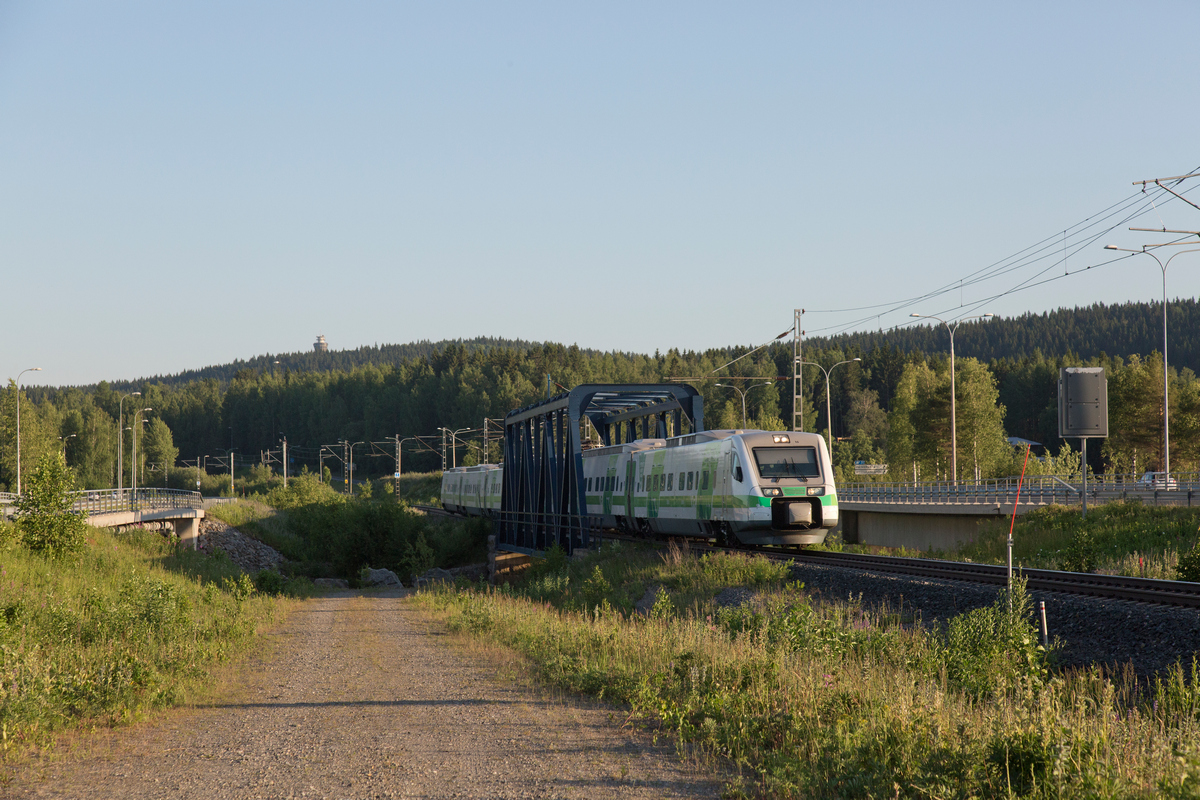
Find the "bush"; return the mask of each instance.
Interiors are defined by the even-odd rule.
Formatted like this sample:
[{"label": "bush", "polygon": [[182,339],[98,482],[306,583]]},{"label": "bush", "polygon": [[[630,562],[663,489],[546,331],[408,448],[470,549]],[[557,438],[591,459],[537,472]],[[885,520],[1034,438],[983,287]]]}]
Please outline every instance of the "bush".
[{"label": "bush", "polygon": [[1200,582],[1200,541],[1198,541],[1194,547],[1189,551],[1180,556],[1177,568],[1177,576],[1178,580],[1195,582]]},{"label": "bush", "polygon": [[32,551],[53,558],[80,550],[85,542],[85,514],[71,510],[73,500],[69,494],[75,486],[75,474],[66,464],[62,452],[43,455],[27,482],[25,491],[16,501],[18,526],[23,544]]},{"label": "bush", "polygon": [[1031,602],[1025,590],[1024,581],[1014,579],[1010,611],[1008,595],[1003,594],[991,607],[978,609],[953,617],[949,622],[943,641],[943,655],[947,679],[973,697],[1003,696],[1023,682],[1038,681],[1044,675],[1043,652],[1037,643],[1037,634],[1031,622]]},{"label": "bush", "polygon": [[401,506],[363,502],[340,502],[322,505],[311,505],[291,510],[288,514],[289,528],[304,541],[309,560],[331,562],[335,574],[347,577],[356,576],[363,567],[387,568],[402,576],[424,573],[435,564],[434,550],[426,539],[427,524],[423,518]]},{"label": "bush", "polygon": [[267,503],[275,508],[285,510],[318,504],[337,504],[345,502],[345,495],[335,491],[328,483],[321,482],[316,475],[303,473],[289,480],[287,488],[280,486],[274,488],[267,494]]},{"label": "bush", "polygon": [[283,593],[287,582],[283,575],[276,571],[268,569],[262,569],[255,573],[254,578],[254,584],[257,591],[269,594],[273,594],[277,595]]}]

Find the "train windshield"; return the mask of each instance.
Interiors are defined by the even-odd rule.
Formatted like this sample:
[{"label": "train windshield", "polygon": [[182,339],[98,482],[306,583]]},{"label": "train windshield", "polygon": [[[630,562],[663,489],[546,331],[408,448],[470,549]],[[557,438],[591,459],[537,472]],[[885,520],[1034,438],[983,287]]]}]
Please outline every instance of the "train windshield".
[{"label": "train windshield", "polygon": [[806,478],[820,477],[815,448],[811,447],[771,447],[767,448],[754,448],[753,451],[760,476],[765,479],[778,478]]}]

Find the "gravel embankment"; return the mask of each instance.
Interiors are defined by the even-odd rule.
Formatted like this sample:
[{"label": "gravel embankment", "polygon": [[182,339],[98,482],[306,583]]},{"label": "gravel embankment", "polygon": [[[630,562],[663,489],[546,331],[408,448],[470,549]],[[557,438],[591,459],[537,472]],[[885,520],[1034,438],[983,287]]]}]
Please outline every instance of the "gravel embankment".
[{"label": "gravel embankment", "polygon": [[[1058,659],[1063,667],[1082,667],[1098,663],[1117,668],[1130,663],[1138,676],[1149,677],[1181,659],[1189,669],[1193,655],[1200,652],[1200,610],[1031,590],[1035,611],[1038,601],[1045,601],[1050,638],[1059,642]],[[797,564],[792,567],[793,576],[822,599],[833,600],[859,599],[866,607],[886,604],[893,609],[918,609],[923,623],[932,627],[962,612],[992,605],[1002,591],[1000,587],[936,579],[930,579],[811,564]]]},{"label": "gravel embankment", "polygon": [[722,783],[700,765],[682,760],[671,747],[650,744],[642,734],[621,727],[622,714],[604,706],[517,687],[478,660],[448,645],[442,629],[405,601],[401,589],[362,597],[346,593],[303,602],[240,669],[233,685],[202,706],[163,714],[154,723],[82,736],[73,744],[12,776],[0,796],[140,800],[151,798],[484,798],[683,798],[720,796]]},{"label": "gravel embankment", "polygon": [[265,568],[276,570],[285,559],[279,552],[217,519],[205,518],[200,523],[200,535],[197,540],[197,549],[209,555],[217,549],[221,549],[235,564],[251,574]]}]

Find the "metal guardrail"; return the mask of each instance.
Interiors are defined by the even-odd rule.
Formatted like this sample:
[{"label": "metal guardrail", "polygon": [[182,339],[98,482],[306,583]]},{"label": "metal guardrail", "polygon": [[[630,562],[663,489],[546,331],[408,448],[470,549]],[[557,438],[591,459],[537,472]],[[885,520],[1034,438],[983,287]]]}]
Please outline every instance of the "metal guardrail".
[{"label": "metal guardrail", "polygon": [[88,490],[72,493],[78,498],[71,508],[76,511],[85,511],[90,515],[137,511],[180,509],[202,509],[203,499],[199,492],[183,490],[152,488],[140,488],[135,490]]},{"label": "metal guardrail", "polygon": [[[873,483],[844,484],[838,487],[838,503],[919,504],[1010,505],[1017,499],[1018,478],[1007,478],[979,481],[960,481]],[[1200,483],[1193,474],[1176,478],[1173,474],[1169,488],[1159,488],[1132,480],[1122,480],[1125,476],[1101,476],[1087,481],[1088,505],[1137,499],[1148,505],[1200,505]],[[1069,482],[1054,476],[1026,477],[1020,488],[1021,505],[1076,505],[1081,503],[1083,487],[1080,482]]]},{"label": "metal guardrail", "polygon": [[[182,509],[203,509],[203,499],[200,492],[157,488],[119,489],[85,490],[70,493],[76,498],[71,507],[72,511],[85,511],[89,516],[112,513]],[[11,515],[15,510],[15,504],[18,496],[12,493],[0,493],[0,517]]]}]

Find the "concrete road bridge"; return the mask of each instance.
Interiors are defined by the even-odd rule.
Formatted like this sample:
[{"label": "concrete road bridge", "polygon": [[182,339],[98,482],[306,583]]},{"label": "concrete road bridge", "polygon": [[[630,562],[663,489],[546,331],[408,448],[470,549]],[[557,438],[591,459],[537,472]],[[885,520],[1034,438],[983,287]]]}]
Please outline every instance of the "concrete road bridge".
[{"label": "concrete road bridge", "polygon": [[[1018,503],[1018,478],[979,481],[905,482],[844,484],[838,488],[840,528],[844,542],[920,549],[950,549],[973,540],[980,521],[1011,516],[1015,504],[1018,516],[1049,505],[1082,506],[1084,491],[1082,483],[1053,476],[1026,477],[1021,485]],[[1151,506],[1190,506],[1200,503],[1200,478],[1194,475],[1175,476],[1157,486],[1139,482],[1132,476],[1102,476],[1088,481],[1086,491],[1089,508],[1118,501],[1138,501]]]},{"label": "concrete road bridge", "polygon": [[[200,529],[200,520],[205,517],[204,500],[199,492],[156,488],[114,490],[86,490],[72,493],[75,499],[71,509],[87,513],[87,524],[95,527],[120,528],[154,522],[170,522],[182,543],[195,548]],[[8,517],[14,513],[17,496],[10,493],[0,493],[0,516]]]}]

